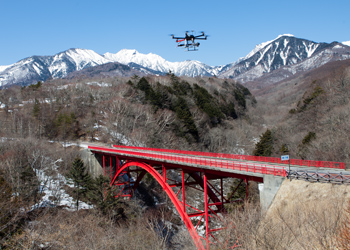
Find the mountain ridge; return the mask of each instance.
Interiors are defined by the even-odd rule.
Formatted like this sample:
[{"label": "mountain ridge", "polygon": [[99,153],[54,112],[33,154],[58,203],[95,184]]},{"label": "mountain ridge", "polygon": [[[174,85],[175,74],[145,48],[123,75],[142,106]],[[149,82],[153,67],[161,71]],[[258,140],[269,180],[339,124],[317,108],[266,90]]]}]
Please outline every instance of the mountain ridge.
[{"label": "mountain ridge", "polygon": [[[288,77],[300,71],[308,70],[319,66],[330,61],[350,59],[350,51],[349,42],[318,43],[306,39],[298,38],[290,34],[283,34],[270,41],[265,42],[258,45],[249,53],[235,62],[221,66],[210,66],[195,60],[188,60],[180,62],[170,62],[158,55],[152,53],[146,54],[140,53],[136,50],[123,49],[114,54],[108,52],[102,55],[97,53],[92,50],[75,48],[60,52],[52,56],[34,56],[23,59],[14,64],[5,66],[0,66],[0,87],[12,85],[29,85],[41,81],[45,81],[50,79],[63,78],[75,72],[109,63],[119,63],[128,65],[134,74],[154,74],[159,75],[171,72],[178,76],[186,76],[190,77],[203,76],[225,78],[231,78],[243,83],[264,77],[277,69],[286,73],[281,75],[273,81],[279,80],[284,77]],[[104,72],[108,75],[111,75],[110,66],[104,68],[109,72]],[[96,71],[101,73],[103,68],[99,67]],[[123,72],[128,75],[125,68]],[[119,77],[120,72],[116,73]],[[301,64],[303,66],[294,66]]]},{"label": "mountain ridge", "polygon": [[231,78],[241,82],[246,82],[253,81],[266,75],[278,69],[283,69],[288,74],[281,75],[279,79],[274,80],[274,82],[281,80],[301,71],[306,71],[322,65],[328,62],[338,60],[350,59],[350,47],[341,43],[336,42],[328,43],[317,43],[304,39],[297,38],[289,36],[282,36],[265,45],[265,46],[251,56],[240,61],[220,74],[219,77],[226,78]]}]

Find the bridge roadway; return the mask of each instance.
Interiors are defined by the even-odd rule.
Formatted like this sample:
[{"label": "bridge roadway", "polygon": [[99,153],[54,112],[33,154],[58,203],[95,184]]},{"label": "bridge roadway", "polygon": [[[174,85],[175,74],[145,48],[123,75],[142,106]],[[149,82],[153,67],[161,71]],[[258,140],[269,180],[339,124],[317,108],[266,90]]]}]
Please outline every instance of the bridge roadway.
[{"label": "bridge roadway", "polygon": [[144,161],[153,161],[168,164],[178,164],[189,167],[234,174],[242,175],[242,174],[251,176],[255,179],[261,178],[261,182],[264,175],[267,174],[284,177],[287,175],[286,165],[281,165],[257,162],[249,161],[242,161],[231,159],[221,159],[210,157],[185,155],[173,153],[156,152],[148,150],[130,149],[121,149],[106,147],[97,147],[89,146],[89,149],[94,152],[99,152],[109,154],[116,154],[126,158],[138,159]]},{"label": "bridge roadway", "polygon": [[171,164],[179,164],[202,169],[207,169],[212,171],[251,176],[255,181],[262,182],[262,178],[266,175],[270,175],[290,178],[303,179],[310,181],[314,181],[340,183],[350,184],[350,171],[346,171],[345,169],[335,168],[320,167],[298,166],[280,163],[276,163],[256,161],[237,159],[225,159],[216,157],[192,155],[177,153],[171,153],[159,151],[155,151],[147,148],[127,147],[120,148],[116,145],[112,147],[88,146],[91,151],[99,151],[111,154],[117,154],[126,157],[138,158],[144,160],[149,160]]}]

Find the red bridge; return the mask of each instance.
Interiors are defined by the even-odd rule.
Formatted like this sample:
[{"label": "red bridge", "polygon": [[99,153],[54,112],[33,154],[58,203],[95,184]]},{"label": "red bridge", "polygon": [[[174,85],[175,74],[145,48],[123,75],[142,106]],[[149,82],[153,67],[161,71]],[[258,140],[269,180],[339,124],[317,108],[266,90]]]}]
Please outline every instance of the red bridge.
[{"label": "red bridge", "polygon": [[[328,175],[336,180],[340,180],[338,172],[345,169],[344,163],[317,161],[311,161],[297,160],[283,161],[279,158],[213,153],[190,151],[123,146],[114,145],[113,148],[89,146],[90,150],[99,162],[104,175],[109,175],[111,179],[111,185],[119,186],[118,197],[132,197],[146,173],[152,175],[169,197],[181,217],[198,249],[209,249],[210,243],[227,245],[233,243],[229,241],[218,243],[215,233],[225,227],[225,222],[221,220],[220,213],[225,212],[225,204],[241,201],[231,199],[240,185],[246,185],[246,199],[248,195],[248,187],[249,181],[264,183],[264,192],[260,193],[260,197],[266,208],[273,198],[283,180],[288,176],[292,177],[294,172],[298,174],[301,168],[308,168],[308,172],[313,172],[316,168],[318,177],[321,169],[339,171]],[[189,187],[203,192],[203,198],[204,204],[199,205],[186,197],[186,191]],[[224,178],[236,178],[242,180],[228,198],[223,182]],[[205,225],[205,233],[201,235],[198,231],[201,225]],[[178,170],[178,179],[168,172]],[[220,228],[213,226],[213,224],[221,224]],[[343,182],[345,177],[341,176]],[[216,221],[220,223],[209,223]]]}]

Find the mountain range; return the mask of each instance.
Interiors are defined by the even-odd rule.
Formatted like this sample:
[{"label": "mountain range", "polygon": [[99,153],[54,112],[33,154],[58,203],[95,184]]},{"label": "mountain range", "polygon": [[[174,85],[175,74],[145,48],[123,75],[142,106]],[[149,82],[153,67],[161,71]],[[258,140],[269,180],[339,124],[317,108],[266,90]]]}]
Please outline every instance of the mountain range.
[{"label": "mountain range", "polygon": [[[280,81],[293,75],[313,69],[332,61],[350,59],[350,42],[319,43],[285,34],[256,46],[248,55],[236,62],[221,66],[210,66],[198,61],[188,60],[180,62],[170,62],[155,54],[143,54],[136,51],[124,49],[115,54],[111,53],[99,54],[91,50],[83,49],[70,49],[52,56],[35,56],[29,57],[9,66],[0,66],[0,87],[15,85],[26,86],[41,81],[59,78],[90,77],[98,75],[113,76],[148,75],[146,74],[161,75],[171,72],[178,76],[187,76],[191,77],[202,76],[215,76],[221,78],[231,78],[244,83],[262,78],[271,83]],[[267,74],[272,77],[266,79]]]}]

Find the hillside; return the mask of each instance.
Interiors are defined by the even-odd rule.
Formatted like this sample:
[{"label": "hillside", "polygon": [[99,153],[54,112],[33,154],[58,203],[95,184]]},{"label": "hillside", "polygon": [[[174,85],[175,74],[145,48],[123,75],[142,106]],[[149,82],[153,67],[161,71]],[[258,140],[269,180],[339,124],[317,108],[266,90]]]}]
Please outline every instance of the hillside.
[{"label": "hillside", "polygon": [[247,84],[256,97],[261,109],[259,113],[264,117],[266,126],[274,131],[274,155],[279,156],[283,145],[288,145],[289,153],[296,158],[345,161],[348,167],[350,163],[349,153],[350,145],[346,138],[350,131],[348,125],[350,122],[349,112],[350,102],[349,96],[350,92],[350,60],[329,63],[306,73],[297,75],[286,80],[272,84],[265,88],[257,88],[256,83],[252,82]]},{"label": "hillside", "polygon": [[[70,80],[57,80],[44,84],[38,84],[23,88],[16,87],[0,91],[0,101],[4,107],[0,115],[2,121],[1,136],[14,137],[24,137],[31,136],[56,140],[98,140],[108,143],[127,143],[131,145],[145,145],[157,147],[202,149],[202,150],[236,152],[249,152],[254,145],[252,135],[242,137],[240,133],[233,133],[233,128],[242,123],[246,123],[247,112],[251,106],[255,104],[255,100],[247,88],[232,80],[224,80],[213,78],[179,78],[172,74],[159,77],[142,77],[134,76],[130,78],[110,77],[106,74],[102,81],[99,74],[95,80],[84,73],[77,78]],[[116,65],[123,70],[124,65]],[[11,116],[21,118],[12,120]]]}]

